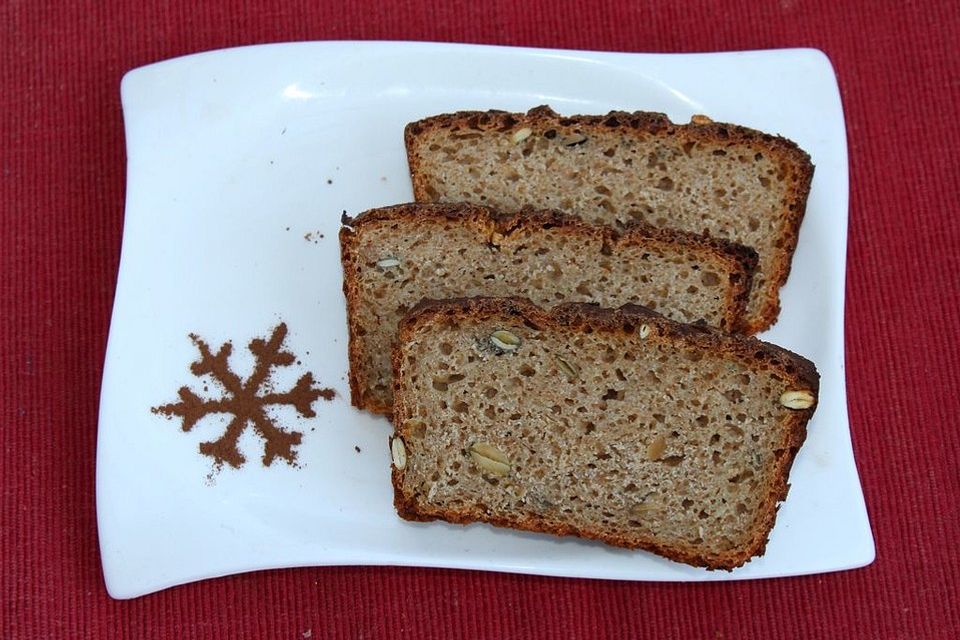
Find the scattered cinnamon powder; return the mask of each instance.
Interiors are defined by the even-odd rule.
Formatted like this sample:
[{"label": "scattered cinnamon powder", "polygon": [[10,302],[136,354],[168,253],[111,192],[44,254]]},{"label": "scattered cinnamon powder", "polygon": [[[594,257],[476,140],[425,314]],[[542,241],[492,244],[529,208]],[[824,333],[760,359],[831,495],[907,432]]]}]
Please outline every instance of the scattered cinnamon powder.
[{"label": "scattered cinnamon powder", "polygon": [[193,333],[189,336],[199,351],[200,359],[190,365],[191,372],[198,377],[208,375],[222,386],[224,393],[221,399],[205,399],[198,396],[185,385],[178,390],[180,401],[152,408],[151,412],[172,418],[176,416],[182,418],[181,431],[188,432],[204,417],[215,414],[229,414],[233,417],[222,436],[214,441],[201,443],[198,448],[201,454],[211,456],[219,469],[225,462],[236,469],[246,461],[237,446],[240,436],[250,426],[264,441],[263,466],[269,466],[277,457],[294,466],[297,455],[295,447],[301,443],[303,433],[293,430],[287,431],[271,419],[265,411],[267,406],[278,405],[293,406],[302,417],[314,417],[313,403],[320,397],[328,401],[334,398],[335,390],[315,388],[312,373],[305,373],[289,391],[279,393],[272,390],[270,377],[275,367],[288,367],[297,360],[292,353],[283,350],[283,343],[287,333],[286,323],[280,323],[268,338],[254,338],[247,347],[255,359],[254,369],[249,378],[243,380],[233,372],[228,361],[233,349],[232,342],[226,342],[214,353],[206,342]]}]

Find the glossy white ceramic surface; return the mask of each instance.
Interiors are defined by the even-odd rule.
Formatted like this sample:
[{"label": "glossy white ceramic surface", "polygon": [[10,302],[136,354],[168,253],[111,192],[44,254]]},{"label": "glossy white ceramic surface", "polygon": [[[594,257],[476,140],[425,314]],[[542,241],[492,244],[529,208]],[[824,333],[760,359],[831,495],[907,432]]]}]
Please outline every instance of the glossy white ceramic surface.
[{"label": "glossy white ceramic surface", "polygon": [[[598,53],[417,43],[330,42],[273,45],[210,52],[154,64],[127,73],[121,86],[128,151],[128,182],[122,257],[103,380],[97,460],[98,522],[104,572],[110,595],[125,599],[193,580],[265,568],[349,564],[416,565],[616,579],[698,581],[784,576],[853,568],[873,561],[874,547],[851,448],[845,398],[843,316],[848,180],[844,122],[836,80],[827,58],[815,49],[693,55]],[[791,475],[792,490],[780,513],[765,556],[732,573],[703,571],[655,557],[593,543],[473,525],[415,524],[397,519],[391,503],[387,420],[353,410],[348,401],[345,311],[337,239],[340,215],[412,199],[402,139],[404,123],[431,114],[460,109],[525,109],[545,103],[562,113],[602,113],[611,109],[663,111],[681,123],[697,112],[790,137],[810,153],[817,168],[779,323],[762,337],[812,358],[823,376],[820,404]],[[278,387],[307,371],[339,394],[333,402],[318,402],[315,419],[279,412],[278,420],[304,432],[297,469],[281,462],[265,468],[258,461],[258,440],[249,434],[240,442],[249,462],[239,470],[226,468],[208,480],[210,460],[198,454],[198,442],[216,437],[226,422],[212,417],[187,434],[149,408],[175,400],[179,386],[203,387],[187,370],[197,353],[187,335],[193,331],[215,345],[232,339],[238,368],[250,367],[246,342],[266,333],[282,319],[290,328],[287,345],[301,360],[278,378]]]}]

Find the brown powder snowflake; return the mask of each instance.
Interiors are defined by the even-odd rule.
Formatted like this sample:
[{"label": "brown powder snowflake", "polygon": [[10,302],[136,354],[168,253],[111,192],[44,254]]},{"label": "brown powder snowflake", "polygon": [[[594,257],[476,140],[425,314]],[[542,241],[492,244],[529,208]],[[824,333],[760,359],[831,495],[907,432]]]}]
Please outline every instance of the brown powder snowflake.
[{"label": "brown powder snowflake", "polygon": [[237,469],[246,461],[237,446],[239,438],[247,427],[251,426],[264,442],[263,466],[270,466],[277,456],[293,466],[297,455],[294,448],[301,443],[302,433],[294,430],[285,431],[266,414],[265,407],[283,405],[294,407],[299,414],[306,418],[314,417],[313,403],[320,397],[330,400],[334,394],[333,390],[315,388],[312,373],[305,373],[289,391],[279,393],[263,388],[268,385],[273,368],[290,366],[296,359],[293,354],[282,349],[287,332],[286,323],[280,323],[268,339],[254,338],[247,347],[254,357],[255,365],[251,376],[244,381],[232,371],[228,360],[232,352],[232,342],[225,342],[216,353],[212,352],[208,344],[195,334],[189,336],[199,351],[200,359],[190,365],[191,372],[198,377],[208,375],[221,386],[224,393],[220,399],[203,399],[186,386],[180,387],[178,394],[181,401],[152,408],[152,412],[172,418],[176,416],[183,419],[181,430],[188,433],[203,417],[216,414],[228,414],[234,416],[222,436],[215,441],[200,443],[199,452],[213,458],[218,469],[224,462]]}]

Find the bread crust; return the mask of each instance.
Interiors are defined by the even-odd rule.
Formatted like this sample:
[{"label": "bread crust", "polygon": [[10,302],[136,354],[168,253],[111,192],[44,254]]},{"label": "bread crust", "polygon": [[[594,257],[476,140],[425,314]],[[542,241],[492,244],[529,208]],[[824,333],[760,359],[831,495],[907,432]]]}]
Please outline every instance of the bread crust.
[{"label": "bread crust", "polygon": [[428,176],[421,170],[421,159],[418,142],[425,133],[448,128],[505,132],[525,127],[535,128],[582,129],[599,128],[638,138],[653,136],[669,136],[684,142],[723,144],[742,144],[779,157],[792,173],[784,204],[778,236],[780,244],[767,277],[768,285],[765,292],[755,292],[763,295],[760,311],[755,316],[746,318],[739,330],[751,335],[769,328],[777,319],[780,309],[779,291],[788,278],[806,206],[814,171],[810,156],[791,140],[738,125],[713,121],[701,116],[686,124],[675,124],[663,113],[638,111],[634,112],[612,111],[605,115],[583,115],[561,116],[544,104],[523,113],[511,113],[499,110],[481,111],[461,111],[429,117],[408,124],[405,128],[404,137],[415,200],[419,202],[434,201],[429,192]]},{"label": "bread crust", "polygon": [[354,242],[365,227],[385,222],[398,221],[416,222],[431,219],[457,220],[473,226],[492,239],[498,234],[504,236],[516,233],[533,233],[542,228],[559,228],[572,235],[601,238],[604,246],[622,245],[666,248],[679,245],[685,249],[699,252],[705,262],[714,262],[732,275],[725,302],[724,327],[735,330],[742,326],[758,257],[753,249],[727,240],[671,229],[664,229],[638,223],[631,224],[621,230],[590,224],[556,210],[540,210],[528,208],[513,214],[502,214],[488,207],[463,203],[407,203],[365,211],[354,218],[344,213],[339,238],[344,275],[343,289],[347,304],[349,346],[348,351],[351,401],[354,406],[376,413],[389,414],[391,408],[371,397],[364,385],[369,376],[364,363],[357,310],[361,302],[357,274],[350,266],[354,260]]},{"label": "bread crust", "polygon": [[[401,380],[405,345],[420,326],[434,322],[456,322],[493,316],[515,316],[519,321],[541,328],[565,326],[626,335],[644,324],[660,335],[698,350],[723,356],[756,367],[774,369],[794,386],[809,390],[817,399],[819,390],[819,374],[811,361],[787,350],[751,337],[732,335],[701,325],[690,325],[674,322],[644,307],[628,304],[614,311],[583,303],[566,303],[546,312],[523,298],[462,298],[442,301],[425,300],[410,311],[400,325],[400,339],[392,357],[394,373],[394,413],[395,437],[406,438],[405,421],[413,409],[402,391]],[[404,471],[392,466],[395,507],[400,518],[416,521],[442,520],[458,524],[481,522],[529,531],[598,540],[616,546],[650,551],[679,562],[710,569],[731,570],[764,553],[779,505],[787,497],[789,472],[806,435],[806,427],[816,408],[816,403],[810,408],[790,411],[783,427],[783,434],[775,453],[774,469],[764,493],[758,515],[744,547],[710,555],[692,545],[667,545],[652,539],[631,539],[595,529],[576,527],[566,523],[550,522],[533,516],[505,518],[438,509],[426,509],[403,491]]]}]

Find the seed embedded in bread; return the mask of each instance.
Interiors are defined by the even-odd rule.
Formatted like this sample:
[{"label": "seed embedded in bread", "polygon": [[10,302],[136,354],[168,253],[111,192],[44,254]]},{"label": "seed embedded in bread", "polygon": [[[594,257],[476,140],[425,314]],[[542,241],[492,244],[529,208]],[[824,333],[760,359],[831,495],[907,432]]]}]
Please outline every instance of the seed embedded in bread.
[{"label": "seed embedded in bread", "polygon": [[812,407],[816,400],[814,394],[808,390],[788,390],[783,393],[780,398],[780,403],[784,406],[791,409],[806,409]]},{"label": "seed embedded in bread", "polygon": [[388,257],[378,261],[377,266],[383,269],[388,269],[400,266],[400,260],[394,257]]},{"label": "seed embedded in bread", "polygon": [[494,446],[487,443],[479,442],[470,447],[470,454],[475,463],[482,469],[487,472],[498,476],[502,476],[510,473],[510,465],[509,460],[505,454]]},{"label": "seed embedded in bread", "polygon": [[761,259],[743,330],[752,334],[771,326],[779,312],[779,288],[786,282],[814,171],[809,155],[788,139],[699,116],[686,125],[672,123],[665,114],[612,112],[604,116],[560,116],[544,105],[526,113],[486,112],[460,112],[429,117],[407,125],[405,139],[415,198],[421,202],[474,202],[514,213],[525,206],[562,209],[589,222],[620,226],[636,221],[724,238],[755,248]]},{"label": "seed embedded in bread", "polygon": [[519,143],[525,140],[531,135],[532,131],[530,128],[523,128],[516,131],[512,134],[511,139],[514,143]]},{"label": "seed embedded in bread", "polygon": [[498,349],[505,352],[510,352],[515,351],[519,348],[521,341],[515,334],[507,330],[500,329],[493,332],[490,336],[491,343]]},{"label": "seed embedded in bread", "polygon": [[654,438],[647,447],[646,454],[648,459],[652,461],[659,460],[663,454],[666,448],[666,439],[662,434]]},{"label": "seed embedded in bread", "polygon": [[406,449],[403,440],[398,437],[394,437],[391,441],[391,454],[394,467],[400,470],[405,470],[407,458]]},{"label": "seed embedded in bread", "polygon": [[579,379],[579,368],[571,362],[561,357],[557,356],[556,360],[559,368],[566,376],[571,381]]},{"label": "seed embedded in bread", "polygon": [[[795,354],[751,338],[732,336],[704,327],[675,323],[638,306],[607,311],[591,305],[566,304],[545,312],[525,300],[476,298],[419,304],[403,321],[393,357],[396,437],[410,441],[409,417],[425,422],[402,470],[394,468],[395,505],[401,517],[418,520],[442,519],[457,523],[482,522],[522,529],[591,538],[624,547],[645,549],[698,566],[731,569],[762,553],[774,522],[778,503],[786,497],[788,473],[816,406],[795,410],[778,402],[784,389],[803,390],[816,397],[819,379],[813,364]],[[522,342],[522,349],[506,358],[480,346],[483,337],[508,324]],[[456,370],[463,380],[442,393],[429,387],[429,372],[446,367]],[[555,375],[557,358],[570,358],[576,352],[580,377],[572,381]],[[638,336],[641,324],[651,328],[646,338]]]}]

